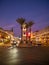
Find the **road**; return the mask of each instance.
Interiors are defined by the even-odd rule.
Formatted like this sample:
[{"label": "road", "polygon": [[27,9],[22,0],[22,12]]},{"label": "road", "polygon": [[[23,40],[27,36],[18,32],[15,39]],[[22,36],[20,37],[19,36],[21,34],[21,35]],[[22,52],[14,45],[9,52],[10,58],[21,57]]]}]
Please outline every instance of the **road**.
[{"label": "road", "polygon": [[0,47],[0,65],[49,65],[49,47],[39,47],[25,48],[15,48],[11,47],[7,48],[9,47],[6,48]]}]

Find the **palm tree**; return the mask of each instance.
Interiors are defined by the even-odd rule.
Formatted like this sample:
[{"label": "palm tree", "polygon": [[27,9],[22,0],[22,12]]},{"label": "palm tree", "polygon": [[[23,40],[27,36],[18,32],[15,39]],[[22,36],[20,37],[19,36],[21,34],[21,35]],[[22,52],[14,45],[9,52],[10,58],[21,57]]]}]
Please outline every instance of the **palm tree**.
[{"label": "palm tree", "polygon": [[34,26],[34,22],[33,21],[29,21],[28,25],[30,34],[30,36],[29,40],[32,41],[30,40],[31,36],[31,28],[33,24]]},{"label": "palm tree", "polygon": [[22,40],[22,25],[25,21],[25,19],[23,18],[19,18],[16,20],[21,26],[21,42]]}]

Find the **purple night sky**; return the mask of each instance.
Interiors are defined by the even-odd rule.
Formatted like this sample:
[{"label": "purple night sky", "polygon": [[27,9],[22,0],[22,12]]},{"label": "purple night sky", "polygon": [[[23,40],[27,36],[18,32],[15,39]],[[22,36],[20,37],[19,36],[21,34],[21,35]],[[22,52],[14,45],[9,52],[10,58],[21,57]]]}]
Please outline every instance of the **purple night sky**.
[{"label": "purple night sky", "polygon": [[17,18],[22,17],[26,19],[26,21],[33,20],[34,20],[35,23],[32,27],[32,31],[40,30],[41,29],[47,26],[49,26],[49,0],[0,0],[0,27],[4,27],[2,28],[7,29],[9,30],[13,27],[15,35],[18,36],[20,36],[20,27],[18,23],[16,21]]}]

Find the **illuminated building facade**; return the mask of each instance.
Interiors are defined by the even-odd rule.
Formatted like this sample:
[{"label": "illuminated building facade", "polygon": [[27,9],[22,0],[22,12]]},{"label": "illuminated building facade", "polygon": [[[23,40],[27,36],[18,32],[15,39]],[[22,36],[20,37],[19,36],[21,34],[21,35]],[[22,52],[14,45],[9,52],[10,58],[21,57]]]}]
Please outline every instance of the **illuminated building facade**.
[{"label": "illuminated building facade", "polygon": [[[49,26],[39,31],[35,32],[31,34],[34,34],[32,35],[32,40],[35,40],[36,44],[38,44],[38,43],[42,45],[47,46],[48,45],[49,46]],[[34,35],[34,36],[33,35]]]},{"label": "illuminated building facade", "polygon": [[5,30],[1,28],[0,29],[0,42],[9,43],[13,37],[14,33],[13,35],[13,31],[8,30]]}]

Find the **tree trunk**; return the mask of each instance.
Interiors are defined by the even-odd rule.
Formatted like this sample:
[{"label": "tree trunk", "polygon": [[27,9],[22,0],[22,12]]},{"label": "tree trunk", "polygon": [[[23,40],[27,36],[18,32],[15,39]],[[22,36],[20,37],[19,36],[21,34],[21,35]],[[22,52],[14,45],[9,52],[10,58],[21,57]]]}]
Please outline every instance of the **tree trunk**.
[{"label": "tree trunk", "polygon": [[29,41],[31,41],[31,26],[30,29],[30,34]]},{"label": "tree trunk", "polygon": [[21,26],[21,43],[22,41],[22,24]]},{"label": "tree trunk", "polygon": [[31,40],[31,26],[30,28],[30,42]]},{"label": "tree trunk", "polygon": [[26,43],[29,43],[27,42],[28,34],[28,28],[26,28]]}]

